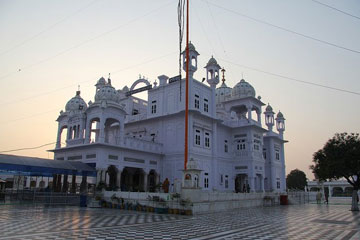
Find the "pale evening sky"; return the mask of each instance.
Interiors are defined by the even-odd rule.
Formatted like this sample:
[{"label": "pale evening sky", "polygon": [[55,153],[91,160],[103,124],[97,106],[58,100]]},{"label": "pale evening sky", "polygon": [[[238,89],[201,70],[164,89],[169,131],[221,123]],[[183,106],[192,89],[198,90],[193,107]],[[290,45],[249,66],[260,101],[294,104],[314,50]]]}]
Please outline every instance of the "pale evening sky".
[{"label": "pale evening sky", "polygon": [[[360,132],[360,109],[358,105],[360,98],[360,2],[356,0],[337,1],[333,0],[271,0],[190,0],[190,38],[200,54],[198,65],[204,67],[212,54],[226,70],[226,84],[232,88],[242,77],[252,85],[264,103],[270,103],[276,112],[282,111],[286,119],[285,139],[289,140],[285,147],[287,173],[296,168],[305,172],[308,178],[314,178],[308,167],[311,163],[313,153],[322,147],[325,142],[337,132]],[[68,100],[73,97],[80,84],[81,95],[86,102],[93,100],[95,91],[94,85],[98,79],[111,73],[112,83],[118,89],[135,81],[139,74],[146,76],[152,82],[160,75],[174,76],[178,74],[178,45],[177,0],[135,0],[131,1],[117,0],[52,0],[0,0],[0,152],[14,149],[34,147],[56,141],[57,125],[56,119]],[[53,144],[38,149],[8,152],[12,154],[53,158],[46,150],[53,149]],[[276,75],[346,90],[352,93],[333,90],[294,81]],[[205,75],[205,70],[200,67],[194,76],[200,81]]]}]

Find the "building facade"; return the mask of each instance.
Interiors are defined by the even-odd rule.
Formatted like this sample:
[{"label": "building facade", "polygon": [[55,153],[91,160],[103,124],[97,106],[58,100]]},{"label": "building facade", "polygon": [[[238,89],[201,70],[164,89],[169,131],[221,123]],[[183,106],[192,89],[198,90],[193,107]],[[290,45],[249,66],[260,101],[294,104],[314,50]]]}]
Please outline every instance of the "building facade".
[{"label": "building facade", "polygon": [[[96,84],[95,100],[87,103],[81,98],[79,90],[66,104],[65,111],[61,111],[58,120],[57,146],[53,151],[55,160],[80,161],[85,162],[97,169],[97,183],[102,182],[113,188],[117,188],[123,191],[155,191],[166,178],[170,183],[170,191],[179,191],[183,177],[184,164],[185,112],[185,81],[178,76],[171,78],[161,74],[153,85],[147,79],[140,77],[130,88],[126,86],[118,90],[113,87],[110,79],[100,78]],[[206,77],[201,81],[194,79],[193,74],[197,69],[197,59],[199,54],[190,42],[189,47],[189,157],[201,171],[197,177],[198,187],[205,191],[217,190],[222,191],[249,192],[274,191],[280,192],[286,190],[285,173],[284,142],[283,135],[285,128],[284,116],[280,111],[276,116],[271,106],[267,105],[263,113],[262,109],[265,105],[250,84],[243,79],[232,88],[228,87],[225,83],[224,71],[212,56],[205,67]],[[132,96],[132,94],[145,90],[149,93],[147,101]],[[183,52],[183,67],[187,60]],[[138,84],[146,84],[141,88],[136,88]],[[218,87],[222,73],[222,83]]]}]

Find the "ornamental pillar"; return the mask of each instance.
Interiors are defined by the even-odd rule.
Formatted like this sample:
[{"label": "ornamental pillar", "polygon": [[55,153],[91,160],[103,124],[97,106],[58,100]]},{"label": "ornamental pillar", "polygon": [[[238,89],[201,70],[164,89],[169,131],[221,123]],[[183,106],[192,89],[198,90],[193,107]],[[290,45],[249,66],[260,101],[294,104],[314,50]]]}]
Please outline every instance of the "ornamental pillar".
[{"label": "ornamental pillar", "polygon": [[104,118],[101,118],[100,121],[99,126],[100,124],[99,128],[100,126],[100,134],[99,141],[100,143],[104,143],[105,141],[105,122]]},{"label": "ornamental pillar", "polygon": [[252,110],[251,107],[252,106],[247,106],[248,115],[248,119],[249,121],[252,120],[252,111],[250,110]]},{"label": "ornamental pillar", "polygon": [[76,176],[74,173],[72,176],[71,191],[71,193],[76,193],[76,186],[77,188],[76,183]]},{"label": "ornamental pillar", "polygon": [[89,144],[90,142],[91,127],[91,123],[90,120],[88,120],[86,121],[85,134],[85,144]]},{"label": "ornamental pillar", "polygon": [[143,178],[144,178],[143,181],[143,188],[145,192],[148,192],[148,173],[144,171]]},{"label": "ornamental pillar", "polygon": [[118,170],[116,178],[116,187],[121,190],[121,177],[122,171],[120,170]]},{"label": "ornamental pillar", "polygon": [[62,192],[67,192],[68,188],[68,176],[69,175],[65,174],[63,180]]},{"label": "ornamental pillar", "polygon": [[60,125],[59,123],[57,135],[56,148],[60,148],[61,146],[61,134],[62,130]]}]

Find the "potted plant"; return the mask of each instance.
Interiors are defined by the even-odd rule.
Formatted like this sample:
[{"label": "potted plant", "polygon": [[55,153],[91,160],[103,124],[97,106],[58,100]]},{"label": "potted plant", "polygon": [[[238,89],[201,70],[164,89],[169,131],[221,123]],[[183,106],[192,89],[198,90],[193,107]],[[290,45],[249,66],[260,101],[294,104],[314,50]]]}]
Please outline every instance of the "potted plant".
[{"label": "potted plant", "polygon": [[116,194],[113,194],[111,197],[112,204],[112,208],[118,208],[118,206],[120,203],[120,198],[117,197]]},{"label": "potted plant", "polygon": [[101,181],[100,181],[96,187],[96,191],[101,191],[106,188],[106,183],[105,183]]},{"label": "potted plant", "polygon": [[180,205],[184,208],[182,209],[181,210],[181,214],[184,215],[192,215],[192,211],[191,206],[192,208],[193,204],[190,199],[180,199]]}]

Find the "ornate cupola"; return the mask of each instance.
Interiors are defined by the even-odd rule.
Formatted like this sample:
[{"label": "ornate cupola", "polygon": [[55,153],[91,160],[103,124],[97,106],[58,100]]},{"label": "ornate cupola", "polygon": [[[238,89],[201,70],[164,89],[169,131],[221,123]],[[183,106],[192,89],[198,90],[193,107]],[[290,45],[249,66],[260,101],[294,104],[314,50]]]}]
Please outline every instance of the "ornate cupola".
[{"label": "ornate cupola", "polygon": [[221,68],[214,57],[212,56],[205,67],[206,69],[206,78],[209,85],[214,89],[219,82],[219,71]]},{"label": "ornate cupola", "polygon": [[67,103],[65,107],[65,111],[67,112],[71,112],[72,114],[77,113],[83,113],[87,109],[87,105],[83,99],[82,99],[80,95],[80,91],[78,90],[76,93],[75,97],[71,98]]},{"label": "ornate cupola", "polygon": [[269,131],[272,131],[272,129],[274,125],[274,113],[272,108],[269,103],[267,107],[266,106],[266,111],[264,112],[265,116],[265,123],[267,126]]},{"label": "ornate cupola", "polygon": [[285,119],[282,113],[279,111],[275,120],[276,120],[276,126],[278,131],[281,136],[282,136],[284,131],[285,131]]},{"label": "ornate cupola", "polygon": [[[192,77],[193,77],[194,72],[197,70],[197,56],[200,55],[196,50],[194,46],[190,41],[188,45],[189,49],[189,60],[190,58],[189,67],[189,76]],[[185,49],[182,53],[183,57],[183,70],[186,71],[186,51]]]}]

